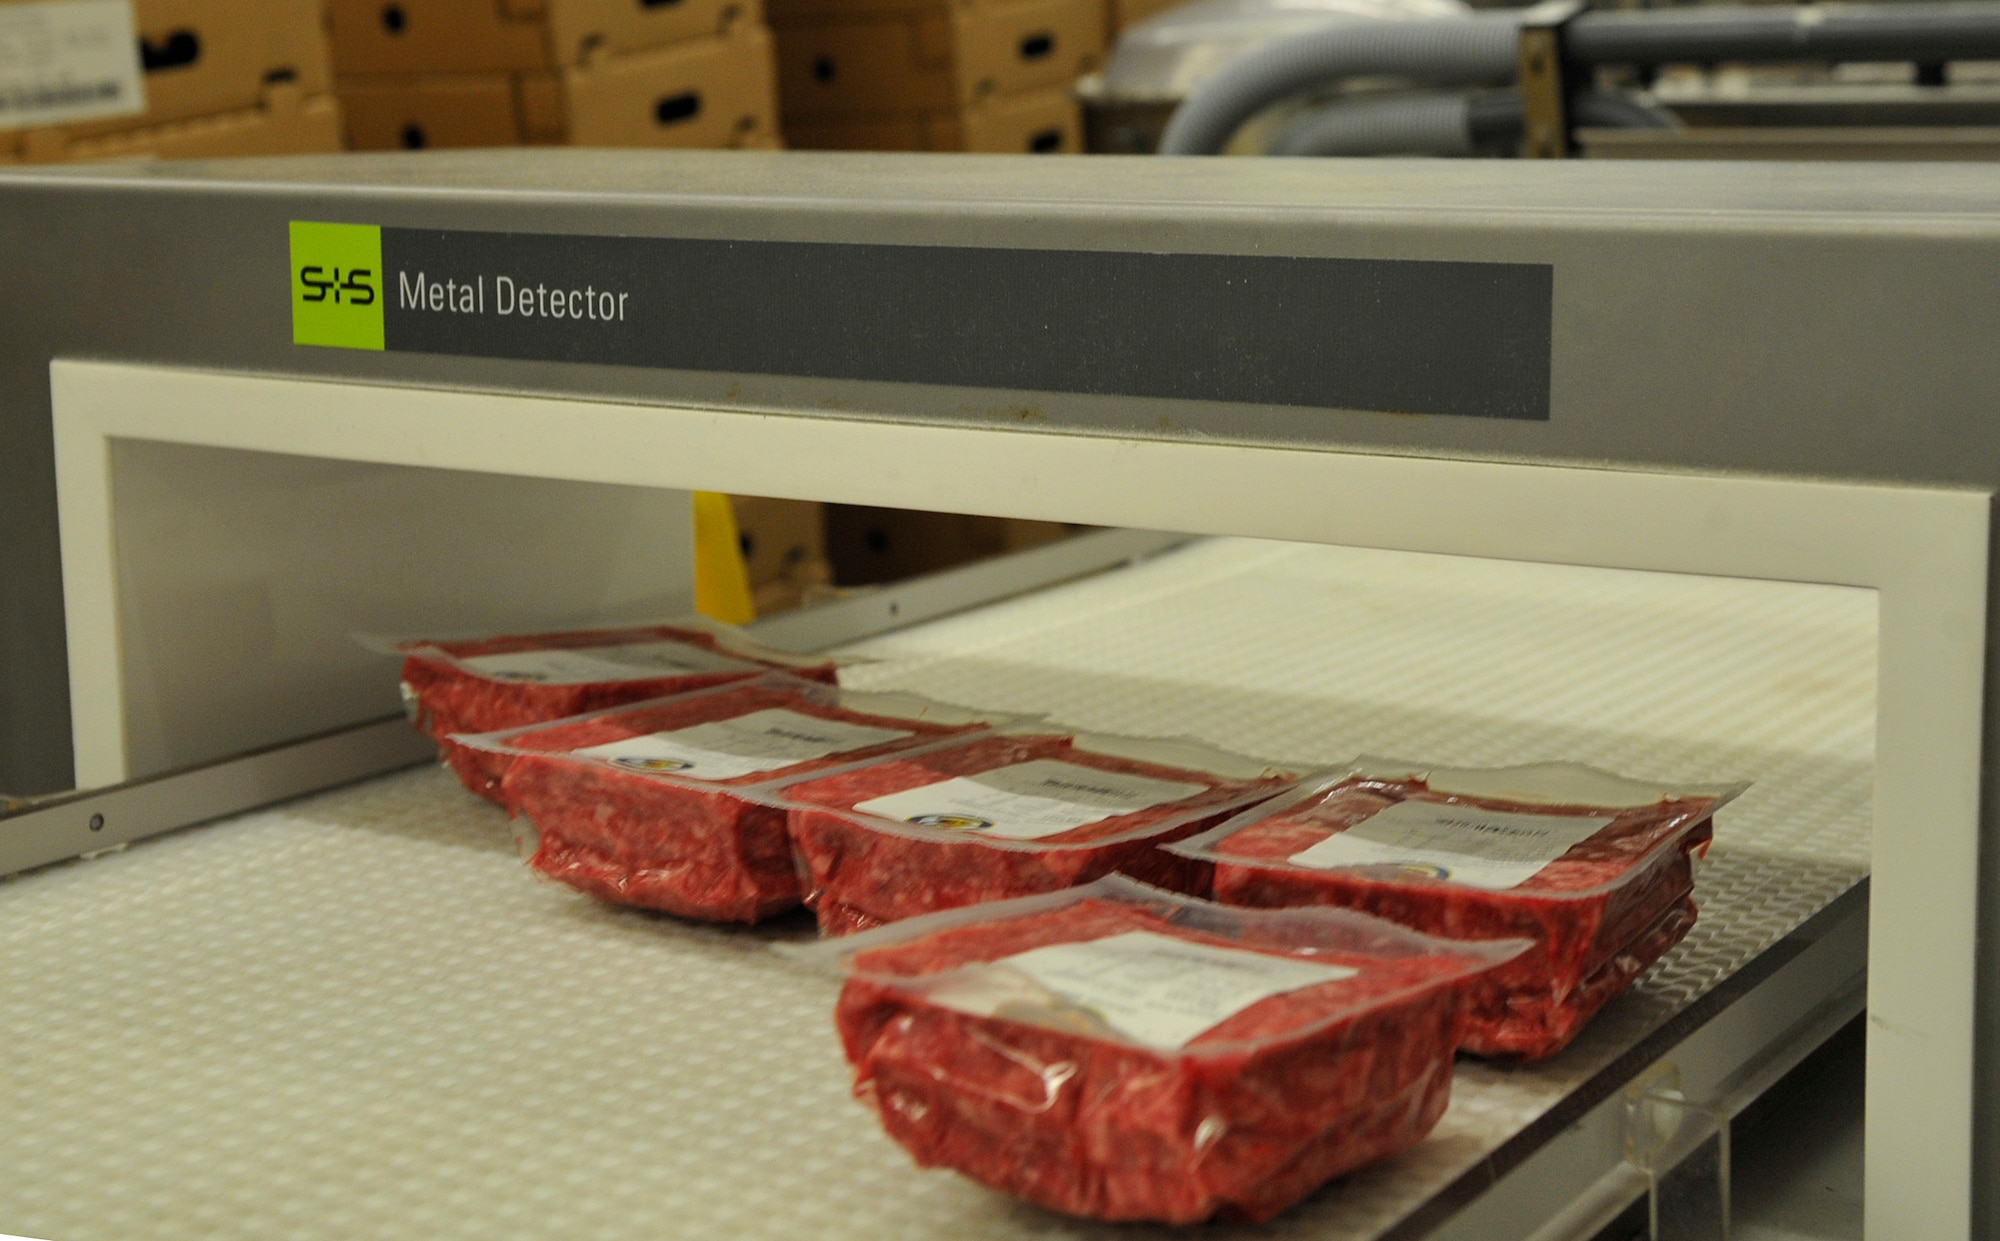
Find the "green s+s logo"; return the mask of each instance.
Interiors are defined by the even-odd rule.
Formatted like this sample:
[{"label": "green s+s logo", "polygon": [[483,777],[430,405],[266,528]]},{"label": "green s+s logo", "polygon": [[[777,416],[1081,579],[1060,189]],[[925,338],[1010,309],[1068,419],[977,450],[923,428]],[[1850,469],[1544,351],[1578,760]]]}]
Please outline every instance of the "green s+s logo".
[{"label": "green s+s logo", "polygon": [[290,227],[293,338],[295,344],[383,351],[384,329],[381,231],[378,226],[292,221]]}]

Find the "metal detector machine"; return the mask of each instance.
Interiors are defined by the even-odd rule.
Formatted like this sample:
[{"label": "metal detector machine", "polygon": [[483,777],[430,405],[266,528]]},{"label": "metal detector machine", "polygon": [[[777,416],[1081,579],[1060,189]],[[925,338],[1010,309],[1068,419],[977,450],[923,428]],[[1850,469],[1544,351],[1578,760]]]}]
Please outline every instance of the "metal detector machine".
[{"label": "metal detector machine", "polygon": [[[1966,1237],[1994,1226],[1994,833],[1989,542],[2000,467],[2000,172],[1984,168],[985,158],[543,150],[0,172],[0,421],[5,430],[7,782],[72,792],[0,822],[0,885],[1,988],[23,1020],[10,1052],[34,1086],[0,1132],[0,1232],[291,1235],[1098,1235],[907,1162],[847,1097],[825,993],[746,939],[552,902],[505,851],[503,815],[451,787],[395,712],[395,670],[348,634],[620,620],[687,608],[690,489],[1085,523],[1107,531],[767,622],[768,641],[865,655],[858,678],[1140,733],[1184,733],[1324,762],[1364,749],[1468,763],[1558,758],[1758,783],[1719,823],[1695,934],[1563,1058],[1521,1070],[1462,1063],[1448,1118],[1413,1155],[1326,1190],[1271,1229],[1295,1237],[1581,1237],[1643,1198],[1659,1236],[1721,1226],[1729,1120],[1830,1033],[1867,1007],[1866,1221],[1875,1241]],[[212,819],[91,863],[64,861]]]}]

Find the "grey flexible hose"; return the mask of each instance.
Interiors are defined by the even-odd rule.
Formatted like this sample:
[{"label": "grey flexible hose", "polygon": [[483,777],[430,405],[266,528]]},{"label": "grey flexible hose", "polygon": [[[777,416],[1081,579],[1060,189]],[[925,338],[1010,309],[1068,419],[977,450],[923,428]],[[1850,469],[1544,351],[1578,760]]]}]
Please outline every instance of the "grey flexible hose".
[{"label": "grey flexible hose", "polygon": [[1579,15],[1564,31],[1565,54],[1584,64],[1744,61],[1948,61],[2000,58],[2000,4],[1907,2],[1874,4],[1705,6],[1683,9],[1590,12]]},{"label": "grey flexible hose", "polygon": [[[1518,93],[1509,91],[1484,95],[1432,94],[1334,103],[1304,112],[1285,127],[1267,153],[1281,156],[1470,155],[1478,146],[1518,142],[1523,128],[1522,106]],[[1574,123],[1583,127],[1622,128],[1677,128],[1680,122],[1670,114],[1618,93],[1591,90],[1578,95],[1571,105]]]},{"label": "grey flexible hose", "polygon": [[1468,117],[1470,99],[1464,95],[1434,94],[1329,104],[1300,114],[1283,129],[1266,154],[1281,156],[1328,156],[1411,155],[1463,156],[1472,154],[1474,147]]},{"label": "grey flexible hose", "polygon": [[[1564,36],[1565,54],[1581,64],[1699,62],[1738,60],[1908,60],[1926,62],[2000,57],[2000,4],[1988,2],[1802,6],[1700,7],[1684,10],[1583,13],[1569,23]],[[1395,76],[1430,85],[1501,84],[1514,78],[1520,13],[1480,13],[1468,19],[1337,25],[1264,47],[1231,63],[1195,90],[1172,116],[1159,148],[1163,154],[1210,154],[1220,151],[1242,124],[1270,104],[1320,85],[1358,76]],[[1437,116],[1425,116],[1426,134],[1436,137]],[[1380,132],[1393,118],[1375,117],[1372,128]]]},{"label": "grey flexible hose", "polygon": [[1481,13],[1464,19],[1396,21],[1341,24],[1266,46],[1237,59],[1197,87],[1172,116],[1159,145],[1161,154],[1212,154],[1220,152],[1241,125],[1268,105],[1324,83],[1357,76],[1393,76],[1438,85],[1504,83],[1515,77],[1520,12]]}]

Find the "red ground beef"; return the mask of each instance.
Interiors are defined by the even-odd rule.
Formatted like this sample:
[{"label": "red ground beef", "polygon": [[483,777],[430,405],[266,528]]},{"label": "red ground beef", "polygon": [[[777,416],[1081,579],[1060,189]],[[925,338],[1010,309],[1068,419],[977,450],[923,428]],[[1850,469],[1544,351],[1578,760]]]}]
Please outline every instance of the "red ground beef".
[{"label": "red ground beef", "polygon": [[[1464,987],[1506,950],[1429,941],[1363,918],[1343,919],[1344,932],[1252,914],[1228,935],[1191,928],[1164,908],[1081,895],[1067,907],[964,926],[856,954],[835,1015],[859,1098],[873,1106],[888,1132],[924,1166],[944,1166],[1058,1212],[1107,1220],[1194,1223],[1218,1216],[1268,1221],[1326,1182],[1407,1148],[1428,1133],[1448,1104],[1453,1055],[1464,1025]],[[1008,1016],[980,1016],[929,1001],[921,988],[897,981],[991,961],[1042,946],[1094,940],[1138,929],[1191,942],[1353,967],[1358,975],[1264,998],[1172,1050]],[[1374,936],[1353,933],[1355,922],[1380,928]]]},{"label": "red ground beef", "polygon": [[[1162,852],[1157,845],[1201,831],[1261,796],[1278,793],[1292,778],[1235,779],[1079,750],[1067,734],[1002,734],[922,754],[899,756],[864,768],[786,787],[789,831],[807,880],[806,903],[816,911],[822,933],[838,936],[933,911],[1076,886],[1115,871],[1176,891],[1201,892],[1209,881],[1206,864]],[[1103,771],[1208,786],[1194,797],[1103,819],[1061,834],[1030,841],[997,841],[968,832],[897,825],[852,808],[877,797],[1039,759],[1051,759]]]},{"label": "red ground beef", "polygon": [[509,763],[506,756],[464,747],[450,740],[451,735],[496,731],[745,679],[774,667],[794,675],[833,684],[836,672],[831,662],[799,666],[761,661],[700,628],[662,625],[614,630],[590,630],[424,643],[424,647],[457,659],[546,650],[576,650],[670,640],[738,661],[744,666],[697,674],[587,683],[549,684],[495,679],[436,655],[414,654],[404,660],[401,679],[414,703],[416,726],[437,741],[441,755],[469,790],[496,802],[501,801],[499,786]]},{"label": "red ground beef", "polygon": [[[505,803],[532,823],[541,838],[530,862],[539,872],[605,900],[709,920],[753,922],[799,905],[802,893],[781,811],[745,798],[733,790],[931,742],[981,725],[948,725],[844,709],[808,687],[773,677],[747,685],[688,695],[601,716],[566,722],[510,737],[507,745],[551,754],[515,756],[500,785]],[[823,719],[905,732],[909,737],[729,779],[703,780],[626,770],[566,753],[586,747],[733,718],[774,708]]]},{"label": "red ground beef", "polygon": [[[1213,896],[1221,902],[1267,908],[1320,904],[1362,910],[1443,938],[1472,940],[1525,937],[1537,946],[1489,975],[1475,1003],[1464,1047],[1477,1054],[1539,1059],[1565,1048],[1592,1016],[1684,936],[1694,923],[1691,856],[1711,839],[1715,797],[1688,797],[1640,807],[1551,806],[1435,793],[1419,780],[1380,780],[1356,776],[1193,849],[1214,861]],[[1514,888],[1488,890],[1401,872],[1389,867],[1324,869],[1289,863],[1288,858],[1404,799],[1498,811],[1614,818],[1612,822]]]}]

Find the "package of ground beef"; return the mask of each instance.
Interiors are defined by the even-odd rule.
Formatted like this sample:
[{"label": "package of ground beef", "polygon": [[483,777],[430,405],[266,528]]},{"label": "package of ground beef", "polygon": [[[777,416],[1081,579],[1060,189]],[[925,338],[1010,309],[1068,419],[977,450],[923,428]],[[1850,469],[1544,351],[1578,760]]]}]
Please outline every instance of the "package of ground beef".
[{"label": "package of ground beef", "polygon": [[1744,785],[1661,785],[1629,780],[1570,763],[1498,769],[1445,769],[1366,759],[1311,780],[1171,849],[1214,866],[1212,894],[1219,901],[1251,907],[1338,906],[1379,915],[1419,930],[1455,939],[1531,938],[1537,946],[1487,977],[1475,1002],[1464,1046],[1473,1053],[1536,1060],[1561,1051],[1593,1015],[1684,937],[1694,923],[1693,859],[1708,846],[1715,811],[1743,791]]},{"label": "package of ground beef", "polygon": [[1285,788],[1297,773],[1190,741],[1082,734],[1043,724],[963,739],[916,753],[897,754],[861,768],[795,781],[778,787],[812,907],[825,934],[846,934],[932,911],[1071,887],[1116,871],[1178,891],[1200,891],[1207,883],[1207,865],[1159,851],[1158,845],[1187,836]]},{"label": "package of ground beef", "polygon": [[530,828],[531,865],[543,874],[603,899],[707,920],[753,922],[799,905],[802,891],[785,829],[785,812],[759,801],[754,790],[776,778],[823,771],[1019,719],[988,716],[909,695],[852,691],[769,673],[756,679],[493,734],[455,738],[476,751],[510,759],[500,790],[503,800]]},{"label": "package of ground beef", "polygon": [[362,639],[367,646],[403,657],[402,686],[405,703],[418,727],[438,742],[442,757],[470,790],[496,802],[508,761],[505,755],[466,749],[449,740],[455,733],[486,733],[753,677],[775,668],[810,679],[834,683],[835,665],[822,659],[793,657],[761,646],[732,628],[697,618],[668,625],[447,639]]},{"label": "package of ground beef", "polygon": [[1268,1221],[1332,1178],[1394,1155],[1423,1139],[1447,1106],[1469,988],[1480,975],[1529,946],[1525,941],[1450,943],[1352,911],[1312,908],[1270,911],[1229,908],[1112,876],[1078,888],[926,916],[793,952],[846,971],[835,1019],[861,1098],[921,1166],[944,1166],[1051,1210],[1102,1220],[1189,1224],[1217,1217]]}]

